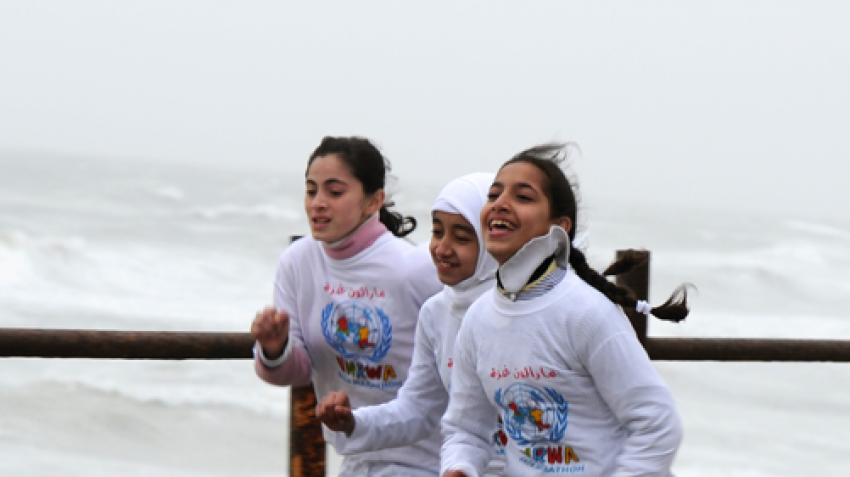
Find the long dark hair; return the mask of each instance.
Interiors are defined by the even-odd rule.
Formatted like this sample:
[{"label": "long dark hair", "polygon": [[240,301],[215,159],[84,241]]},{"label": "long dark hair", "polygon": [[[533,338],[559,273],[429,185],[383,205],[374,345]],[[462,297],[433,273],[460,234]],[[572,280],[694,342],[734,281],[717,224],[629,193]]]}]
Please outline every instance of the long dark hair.
[{"label": "long dark hair", "polygon": [[[386,176],[391,169],[391,165],[374,144],[365,138],[355,136],[349,137],[334,137],[328,136],[323,138],[320,144],[313,152],[308,160],[307,171],[316,158],[331,155],[335,155],[350,168],[352,175],[360,181],[367,196],[385,188]],[[411,233],[415,228],[417,223],[414,217],[402,215],[388,209],[396,204],[391,201],[385,201],[379,212],[380,221],[397,237],[403,237]]]},{"label": "long dark hair", "polygon": [[[527,163],[535,166],[542,172],[545,178],[542,188],[550,204],[550,218],[568,217],[573,225],[568,233],[571,242],[575,239],[577,219],[577,198],[576,190],[560,166],[568,157],[571,144],[544,144],[520,152],[503,164],[502,168],[510,164],[519,163]],[[604,275],[614,275],[622,273],[638,265],[640,253],[626,253],[613,263],[601,274],[589,266],[585,256],[581,250],[570,244],[569,263],[578,276],[602,293],[613,302],[623,307],[635,309],[637,300],[631,290],[618,286],[607,279]],[[693,285],[683,284],[677,288],[665,303],[652,309],[651,313],[660,319],[677,322],[682,320],[688,315],[687,298],[687,289]]]}]

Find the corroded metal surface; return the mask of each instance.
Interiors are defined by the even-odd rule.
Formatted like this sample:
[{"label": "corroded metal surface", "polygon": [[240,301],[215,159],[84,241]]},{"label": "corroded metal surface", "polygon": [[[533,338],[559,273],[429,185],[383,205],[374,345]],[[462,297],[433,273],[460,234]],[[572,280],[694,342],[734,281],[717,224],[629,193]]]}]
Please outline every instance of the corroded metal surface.
[{"label": "corroded metal surface", "polygon": [[[247,333],[134,332],[114,331],[16,329],[2,328],[0,332],[0,357],[126,359],[165,360],[200,359],[252,359],[253,338]],[[850,340],[695,338],[650,338],[645,341],[650,357],[655,360],[680,361],[820,361],[850,362]]]},{"label": "corroded metal surface", "polygon": [[648,338],[647,347],[651,359],[673,361],[713,361],[736,362],[746,361],[803,362],[850,362],[850,340],[755,339],[709,338]]},{"label": "corroded metal surface", "polygon": [[315,417],[315,409],[317,401],[312,385],[305,386],[293,386],[291,390],[290,455],[290,477],[320,477],[325,475],[325,442],[323,438],[321,425]]},{"label": "corroded metal surface", "polygon": [[79,358],[176,360],[189,359],[252,359],[253,339],[249,333],[157,332],[51,329],[22,329],[6,328],[0,330],[0,357]]}]

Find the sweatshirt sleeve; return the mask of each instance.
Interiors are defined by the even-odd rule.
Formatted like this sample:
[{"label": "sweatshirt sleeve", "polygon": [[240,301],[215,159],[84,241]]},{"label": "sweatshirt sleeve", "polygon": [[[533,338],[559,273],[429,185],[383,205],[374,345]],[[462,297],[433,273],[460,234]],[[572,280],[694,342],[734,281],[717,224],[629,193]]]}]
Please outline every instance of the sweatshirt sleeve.
[{"label": "sweatshirt sleeve", "polygon": [[468,312],[461,326],[454,349],[451,390],[448,409],[441,422],[443,437],[443,445],[441,451],[441,474],[451,470],[461,470],[469,477],[477,477],[482,475],[493,454],[493,447],[491,443],[493,425],[497,420],[497,411],[490,402],[476,372],[476,358],[477,353],[470,331],[471,325]]},{"label": "sweatshirt sleeve", "polygon": [[273,299],[273,304],[276,309],[287,311],[290,317],[290,326],[289,337],[282,356],[274,361],[267,359],[263,354],[261,348],[257,342],[254,351],[254,366],[256,374],[263,380],[273,385],[305,385],[311,383],[312,368],[311,361],[304,345],[300,317],[294,312],[297,308],[292,297],[298,292],[292,287],[297,281],[292,279],[291,274],[295,272],[286,266],[288,253],[284,252],[281,257],[275,279]]},{"label": "sweatshirt sleeve", "polygon": [[[413,358],[407,379],[401,388],[396,399],[385,404],[360,408],[353,412],[356,420],[355,428],[345,447],[345,454],[409,445],[417,441],[430,436],[439,431],[439,421],[445,411],[448,401],[448,394],[443,386],[435,356],[435,350],[432,338],[427,331],[426,320],[423,316],[417,324]],[[427,312],[423,307],[422,314]]]},{"label": "sweatshirt sleeve", "polygon": [[599,325],[590,334],[587,365],[599,392],[627,432],[627,437],[617,461],[616,477],[667,477],[682,439],[683,430],[671,392],[658,375],[624,315],[618,309],[615,313],[600,318]]}]

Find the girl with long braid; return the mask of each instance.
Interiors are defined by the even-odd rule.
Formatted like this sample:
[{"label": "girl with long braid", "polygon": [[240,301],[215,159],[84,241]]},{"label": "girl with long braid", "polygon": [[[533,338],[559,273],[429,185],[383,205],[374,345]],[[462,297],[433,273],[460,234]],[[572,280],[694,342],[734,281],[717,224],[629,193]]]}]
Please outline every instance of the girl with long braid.
[{"label": "girl with long braid", "polygon": [[671,393],[652,366],[621,308],[634,308],[667,320],[678,321],[687,317],[686,289],[681,286],[665,304],[654,308],[636,300],[629,291],[618,287],[589,267],[583,253],[572,245],[578,211],[572,186],[559,165],[568,152],[565,145],[543,145],[519,153],[500,167],[480,216],[486,249],[499,264],[496,287],[483,295],[466,311],[455,346],[449,407],[441,422],[444,436],[440,467],[444,477],[480,477],[492,454],[492,422],[499,416],[503,422],[505,476],[529,476],[567,474],[587,476],[668,476],[682,437],[682,428]]}]

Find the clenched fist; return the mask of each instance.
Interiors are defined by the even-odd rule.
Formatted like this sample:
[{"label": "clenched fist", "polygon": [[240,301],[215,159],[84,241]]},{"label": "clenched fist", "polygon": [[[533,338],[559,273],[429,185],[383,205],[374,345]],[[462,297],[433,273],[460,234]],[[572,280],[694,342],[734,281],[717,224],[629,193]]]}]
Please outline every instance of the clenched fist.
[{"label": "clenched fist", "polygon": [[257,313],[252,323],[251,328],[251,333],[261,346],[266,357],[270,359],[274,359],[281,356],[288,340],[290,324],[289,315],[283,311],[278,311],[272,307],[268,307]]},{"label": "clenched fist", "polygon": [[317,404],[315,412],[317,418],[330,429],[337,432],[344,432],[348,437],[353,432],[356,422],[351,410],[349,398],[345,391],[336,391],[330,393]]}]

